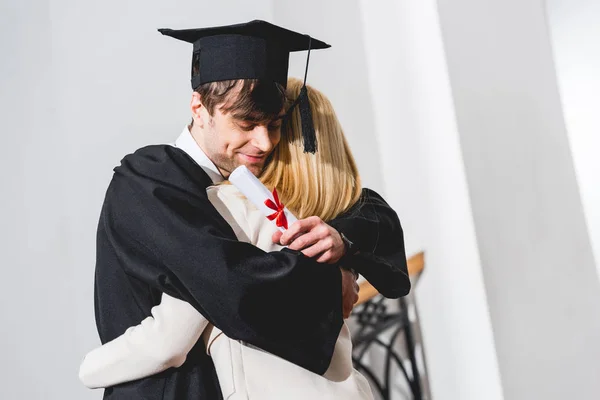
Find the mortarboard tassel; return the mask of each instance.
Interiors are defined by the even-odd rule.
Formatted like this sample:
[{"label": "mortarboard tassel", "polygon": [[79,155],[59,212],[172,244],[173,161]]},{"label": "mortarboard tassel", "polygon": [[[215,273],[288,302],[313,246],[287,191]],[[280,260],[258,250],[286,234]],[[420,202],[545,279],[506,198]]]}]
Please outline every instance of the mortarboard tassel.
[{"label": "mortarboard tassel", "polygon": [[295,107],[298,105],[301,119],[301,125],[304,149],[304,153],[316,153],[317,149],[317,142],[312,115],[306,82],[308,68],[310,56],[311,44],[311,37],[307,35],[309,39],[308,53],[303,86],[298,97],[287,111],[286,116],[283,121],[283,125],[282,130],[285,130],[285,126],[290,118]]},{"label": "mortarboard tassel", "polygon": [[308,52],[303,85],[298,99],[299,103],[299,109],[301,117],[302,133],[305,153],[310,153],[314,154],[317,150],[317,142],[310,105],[306,84],[311,48],[312,38],[307,34],[309,41],[308,48]]},{"label": "mortarboard tassel", "polygon": [[299,100],[299,109],[301,117],[302,133],[303,137],[304,151],[306,153],[315,153],[317,150],[317,142],[309,99],[306,85],[304,85],[300,91]]}]

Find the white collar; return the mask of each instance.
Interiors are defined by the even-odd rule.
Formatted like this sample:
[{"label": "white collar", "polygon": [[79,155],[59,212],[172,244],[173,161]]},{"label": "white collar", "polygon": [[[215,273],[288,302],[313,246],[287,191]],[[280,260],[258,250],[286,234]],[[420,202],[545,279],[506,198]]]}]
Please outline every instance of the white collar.
[{"label": "white collar", "polygon": [[224,179],[218,169],[201,148],[194,139],[187,125],[174,144],[175,147],[179,148],[189,155],[208,175],[215,184],[223,181]]}]

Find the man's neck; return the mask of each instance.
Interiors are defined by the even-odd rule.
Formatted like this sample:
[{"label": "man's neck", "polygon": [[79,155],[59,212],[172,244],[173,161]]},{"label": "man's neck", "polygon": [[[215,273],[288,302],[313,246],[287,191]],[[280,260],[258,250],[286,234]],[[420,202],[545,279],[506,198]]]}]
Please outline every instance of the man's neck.
[{"label": "man's neck", "polygon": [[198,146],[208,158],[215,166],[224,179],[228,179],[229,173],[228,171],[225,171],[217,165],[210,153],[206,150],[206,146],[204,144],[203,137],[202,133],[200,129],[193,125],[188,125],[188,129],[191,135],[195,142]]}]

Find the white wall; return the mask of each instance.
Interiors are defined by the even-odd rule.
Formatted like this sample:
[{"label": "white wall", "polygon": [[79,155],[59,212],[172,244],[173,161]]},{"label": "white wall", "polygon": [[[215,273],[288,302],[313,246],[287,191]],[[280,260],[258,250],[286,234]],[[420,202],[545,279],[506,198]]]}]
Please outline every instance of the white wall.
[{"label": "white wall", "polygon": [[600,156],[600,114],[598,110],[600,103],[600,2],[593,0],[547,0],[546,5],[559,86],[568,133],[588,228],[595,256],[596,266],[600,275]]},{"label": "white wall", "polygon": [[373,96],[386,197],[400,214],[405,230],[408,254],[422,250],[426,251],[426,269],[423,278],[415,288],[420,312],[433,399],[502,399],[502,392],[475,234],[444,51],[435,1],[361,1],[366,34],[366,53]]}]

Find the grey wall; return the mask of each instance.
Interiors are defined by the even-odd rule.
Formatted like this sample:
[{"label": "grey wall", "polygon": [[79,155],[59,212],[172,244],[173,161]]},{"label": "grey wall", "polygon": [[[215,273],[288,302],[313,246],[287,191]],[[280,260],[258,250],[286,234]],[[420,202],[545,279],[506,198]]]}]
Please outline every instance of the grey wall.
[{"label": "grey wall", "polygon": [[62,360],[74,333],[66,325],[69,313],[62,312],[70,297],[64,291],[68,257],[62,206],[64,197],[61,188],[64,162],[57,156],[66,141],[52,127],[56,125],[55,101],[52,66],[51,29],[49,18],[49,4],[37,1],[35,9],[27,2],[14,4],[2,4],[0,14],[2,61],[0,68],[2,79],[0,94],[3,150],[2,165],[2,195],[0,200],[3,288],[0,295],[2,314],[1,342],[3,357],[0,397],[8,399],[29,398],[43,398],[44,387],[54,391],[65,384],[56,381],[57,376],[66,372],[70,366]]},{"label": "grey wall", "polygon": [[561,107],[543,5],[541,1],[508,0],[501,2],[484,2],[472,0],[438,0],[441,22],[473,212],[505,398],[510,399],[593,399],[600,393],[598,361],[600,357],[600,286],[594,265]]}]

